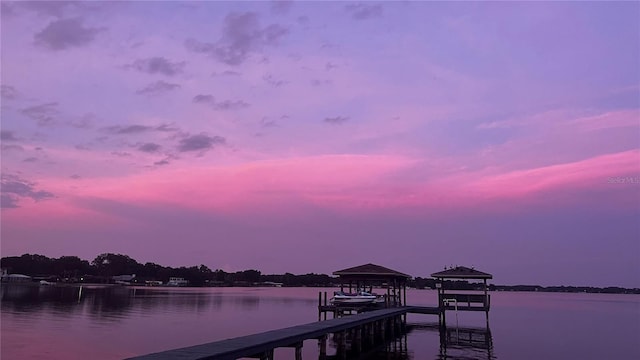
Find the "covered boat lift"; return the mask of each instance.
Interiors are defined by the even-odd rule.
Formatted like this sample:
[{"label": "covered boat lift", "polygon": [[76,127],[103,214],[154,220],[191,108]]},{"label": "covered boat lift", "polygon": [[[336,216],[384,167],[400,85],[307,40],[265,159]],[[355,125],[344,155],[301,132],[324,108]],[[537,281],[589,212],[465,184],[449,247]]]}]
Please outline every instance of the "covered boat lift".
[{"label": "covered boat lift", "polygon": [[369,292],[373,292],[373,287],[376,286],[386,288],[386,294],[388,301],[386,301],[387,307],[396,306],[402,306],[406,305],[406,287],[407,281],[412,276],[375,264],[370,263],[333,272],[333,274],[339,277],[342,292],[347,285],[350,293],[354,290],[369,289]]},{"label": "covered boat lift", "polygon": [[[445,310],[466,311],[484,311],[486,315],[486,319],[488,324],[488,313],[490,309],[490,296],[488,293],[488,287],[487,280],[492,279],[492,275],[475,269],[462,266],[456,266],[430,275],[437,280],[436,286],[438,291],[438,302],[441,314],[441,322],[445,322]],[[472,290],[465,290],[455,289],[454,282],[450,280],[482,280],[481,289],[476,288]]]},{"label": "covered boat lift", "polygon": [[356,304],[351,305],[347,304],[341,305],[330,304],[327,297],[327,292],[319,293],[318,304],[318,321],[322,318],[327,319],[327,313],[332,313],[334,318],[349,314],[358,313],[382,307],[387,308],[405,306],[407,302],[406,295],[406,289],[407,283],[411,276],[376,264],[370,263],[340,270],[333,272],[339,278],[341,291],[356,292],[360,290],[365,290],[374,294],[373,288],[377,287],[385,289],[385,294],[382,294],[386,300],[382,303]]}]

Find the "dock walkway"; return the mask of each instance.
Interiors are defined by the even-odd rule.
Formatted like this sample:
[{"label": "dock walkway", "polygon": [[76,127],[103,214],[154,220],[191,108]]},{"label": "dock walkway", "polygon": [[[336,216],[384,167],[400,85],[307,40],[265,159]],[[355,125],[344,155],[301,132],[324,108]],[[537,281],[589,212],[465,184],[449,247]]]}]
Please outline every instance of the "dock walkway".
[{"label": "dock walkway", "polygon": [[272,352],[274,348],[287,347],[299,347],[304,340],[313,339],[320,339],[332,333],[337,333],[378,321],[394,318],[409,313],[438,314],[438,308],[409,306],[405,306],[365,312],[345,317],[316,322],[240,337],[210,343],[155,353],[132,358],[136,360],[163,360],[167,359],[194,360],[214,359],[219,360],[233,360],[244,357],[255,357],[261,354]]}]

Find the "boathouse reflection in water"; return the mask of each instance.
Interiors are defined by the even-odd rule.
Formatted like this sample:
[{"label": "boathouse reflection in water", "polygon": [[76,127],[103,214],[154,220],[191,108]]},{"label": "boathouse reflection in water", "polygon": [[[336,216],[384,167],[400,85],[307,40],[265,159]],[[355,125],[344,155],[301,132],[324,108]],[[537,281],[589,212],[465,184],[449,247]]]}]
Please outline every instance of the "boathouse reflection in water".
[{"label": "boathouse reflection in water", "polygon": [[439,332],[440,348],[436,360],[447,360],[461,359],[470,360],[495,360],[492,335],[489,328],[459,327],[442,327],[435,323],[408,323],[402,332],[382,343],[377,339],[367,339],[363,337],[359,340],[357,334],[353,332],[347,332],[343,339],[337,334],[331,337],[331,344],[335,351],[333,355],[319,355],[318,360],[331,360],[335,359],[348,360],[395,360],[414,359],[413,355],[409,348],[409,334],[423,332]]}]

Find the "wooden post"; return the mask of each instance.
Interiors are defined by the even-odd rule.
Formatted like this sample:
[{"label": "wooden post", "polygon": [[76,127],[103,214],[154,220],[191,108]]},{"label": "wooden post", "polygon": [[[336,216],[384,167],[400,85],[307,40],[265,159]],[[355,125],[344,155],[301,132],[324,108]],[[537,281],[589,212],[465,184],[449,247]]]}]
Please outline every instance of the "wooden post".
[{"label": "wooden post", "polygon": [[[337,349],[336,349],[338,357],[346,357],[346,331],[341,331],[341,332],[334,334],[334,341],[335,339],[336,340],[337,345]],[[336,335],[338,337],[337,340],[336,339]]]},{"label": "wooden post", "polygon": [[488,288],[487,283],[487,279],[484,279],[484,300],[485,314],[487,326],[488,329],[488,314],[490,305],[489,302]]},{"label": "wooden post", "polygon": [[395,326],[394,322],[395,318],[391,317],[393,318],[388,318],[389,324],[390,329],[389,330],[391,339],[395,338],[395,334],[396,334],[395,330]]},{"label": "wooden post", "polygon": [[295,347],[295,360],[302,360],[302,343],[297,343]]},{"label": "wooden post", "polygon": [[393,279],[393,292],[392,290],[393,297],[393,305],[394,307],[397,306],[396,289],[396,279]]},{"label": "wooden post", "polygon": [[326,357],[327,343],[327,335],[324,335],[318,339],[318,343],[320,358],[323,359]]},{"label": "wooden post", "polygon": [[386,306],[387,308],[391,306],[390,291],[390,284],[388,281],[387,286],[387,291],[386,302]]},{"label": "wooden post", "polygon": [[358,326],[353,329],[353,340],[355,344],[355,350],[358,354],[361,351],[362,347],[362,326]]},{"label": "wooden post", "polygon": [[275,350],[272,349],[268,350],[259,355],[259,359],[262,360],[274,360],[274,351]]},{"label": "wooden post", "polygon": [[404,305],[405,307],[407,304],[406,286],[406,281],[403,286],[404,300],[403,306]]},{"label": "wooden post", "polygon": [[[325,290],[324,295],[324,305],[326,308],[327,304],[327,293]],[[324,310],[323,315],[324,320],[327,320],[327,312],[325,311]]]}]

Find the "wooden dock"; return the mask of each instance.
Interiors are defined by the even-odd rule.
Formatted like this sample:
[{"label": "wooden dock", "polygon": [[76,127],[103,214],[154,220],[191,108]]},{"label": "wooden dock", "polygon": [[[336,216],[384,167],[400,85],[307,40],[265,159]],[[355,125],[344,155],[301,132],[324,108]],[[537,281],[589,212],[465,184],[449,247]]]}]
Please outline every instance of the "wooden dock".
[{"label": "wooden dock", "polygon": [[[318,294],[318,321],[311,323],[230,339],[135,357],[130,359],[145,360],[166,360],[170,359],[191,360],[235,360],[241,358],[258,358],[262,360],[273,360],[275,348],[295,348],[295,360],[302,360],[303,341],[317,339],[320,358],[326,358],[327,338],[332,334],[335,342],[337,355],[344,358],[347,342],[356,353],[360,355],[364,344],[374,344],[385,343],[396,338],[406,329],[407,313],[417,314],[438,315],[438,327],[441,331],[441,339],[474,345],[478,342],[485,345],[487,337],[484,333],[458,331],[454,334],[446,331],[446,311],[456,311],[456,324],[458,311],[485,311],[488,330],[488,314],[490,307],[490,297],[487,292],[487,280],[492,278],[491,274],[478,271],[472,268],[458,267],[432,274],[437,279],[438,299],[438,307],[414,306],[407,306],[406,285],[411,276],[374,264],[367,264],[334,272],[340,279],[342,292],[347,286],[350,294],[353,290],[367,289],[370,294],[374,286],[385,287],[384,301],[370,304],[348,305],[331,303],[326,292]],[[447,288],[449,279],[469,279],[483,279],[483,294],[451,292]],[[333,319],[327,319],[327,314],[333,314]]]},{"label": "wooden dock", "polygon": [[404,323],[399,319],[407,313],[438,314],[440,310],[436,307],[427,307],[406,306],[365,312],[349,316],[284,328],[241,337],[156,353],[130,358],[138,360],[165,360],[169,359],[194,360],[214,359],[219,360],[233,360],[244,357],[253,357],[263,359],[273,359],[273,349],[283,347],[295,347],[297,359],[304,340],[317,339],[326,346],[326,339],[329,334],[342,334],[346,331],[354,329],[364,329],[371,334],[378,329],[384,337],[386,331],[391,333]]}]

